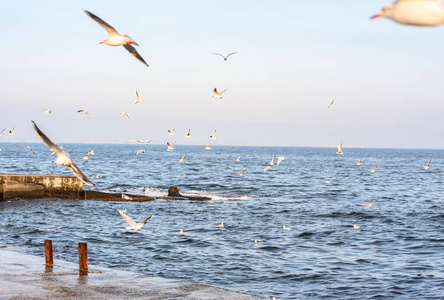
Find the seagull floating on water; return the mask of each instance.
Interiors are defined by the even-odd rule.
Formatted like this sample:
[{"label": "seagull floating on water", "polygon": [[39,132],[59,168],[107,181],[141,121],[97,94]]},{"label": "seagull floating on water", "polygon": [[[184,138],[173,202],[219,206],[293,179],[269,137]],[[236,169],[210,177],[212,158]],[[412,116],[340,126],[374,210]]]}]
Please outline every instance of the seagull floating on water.
[{"label": "seagull floating on water", "polygon": [[342,150],[342,142],[338,147],[338,151],[335,153],[338,154],[343,155],[344,154]]},{"label": "seagull floating on water", "polygon": [[48,108],[43,108],[43,111],[44,109],[46,113],[51,114],[51,110]]},{"label": "seagull floating on water", "polygon": [[89,160],[89,154],[85,154],[83,158],[85,160]]},{"label": "seagull floating on water", "polygon": [[230,53],[226,56],[223,55],[218,53],[214,53],[212,54],[218,55],[224,58],[225,61],[227,61],[228,57],[237,53],[239,52],[232,52],[234,53]]},{"label": "seagull floating on water", "polygon": [[140,99],[140,95],[136,89],[136,99],[135,104],[140,103],[142,103],[142,100]]},{"label": "seagull floating on water", "polygon": [[137,59],[141,62],[147,66],[149,66],[132,45],[133,44],[139,46],[133,39],[126,35],[122,36],[111,26],[101,19],[95,15],[86,10],[84,10],[85,13],[105,29],[109,33],[109,37],[100,43],[106,44],[112,46],[119,46],[121,45]]},{"label": "seagull floating on water", "polygon": [[423,170],[429,170],[429,166],[431,162],[431,158],[426,165],[422,168],[420,169]]},{"label": "seagull floating on water", "polygon": [[208,144],[205,148],[205,150],[212,150],[211,146],[209,145]]},{"label": "seagull floating on water", "polygon": [[54,161],[56,164],[68,167],[72,170],[73,174],[83,182],[91,186],[95,186],[90,180],[90,179],[83,174],[72,159],[70,158],[69,154],[51,141],[37,126],[34,121],[32,121],[33,127],[37,134],[45,144],[49,146],[51,150],[53,150],[57,157]]},{"label": "seagull floating on water", "polygon": [[290,230],[293,228],[289,227],[286,227],[286,225],[283,225],[283,230]]},{"label": "seagull floating on water", "polygon": [[355,224],[354,223],[354,228],[355,230],[360,229],[360,226]]},{"label": "seagull floating on water", "polygon": [[224,228],[224,223],[223,222],[219,224],[218,227],[220,228]]},{"label": "seagull floating on water", "polygon": [[220,92],[217,92],[217,88],[214,88],[213,93],[214,91],[214,95],[211,97],[214,97],[218,99],[222,99],[222,96],[221,95],[226,91],[228,90],[226,89]]},{"label": "seagull floating on water", "polygon": [[332,101],[328,107],[328,108],[332,108],[334,104],[335,100],[332,100]]},{"label": "seagull floating on water", "polygon": [[437,0],[399,0],[393,3],[391,2],[386,4],[379,13],[372,16],[371,19],[379,17],[386,17],[398,23],[406,25],[429,26],[434,26],[444,24],[444,3]]},{"label": "seagull floating on water", "polygon": [[32,149],[30,149],[32,148],[26,145],[21,145],[18,147],[24,147],[30,150],[33,155],[36,156]]},{"label": "seagull floating on water", "polygon": [[125,211],[117,209],[117,210],[120,215],[125,221],[131,225],[131,226],[125,228],[132,231],[136,231],[140,229],[144,226],[146,222],[150,221],[154,216],[155,215],[151,215],[150,217],[143,221],[139,223],[137,223],[125,213],[126,211],[125,209]]},{"label": "seagull floating on water", "polygon": [[258,242],[255,238],[254,245],[256,248],[258,246]]}]

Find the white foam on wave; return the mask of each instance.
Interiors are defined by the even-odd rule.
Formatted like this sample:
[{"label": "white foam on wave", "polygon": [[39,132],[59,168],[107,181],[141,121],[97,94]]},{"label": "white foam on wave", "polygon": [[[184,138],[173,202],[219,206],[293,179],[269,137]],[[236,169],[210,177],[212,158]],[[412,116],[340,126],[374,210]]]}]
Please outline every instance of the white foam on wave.
[{"label": "white foam on wave", "polygon": [[192,197],[208,197],[216,201],[233,201],[248,200],[252,198],[254,196],[236,196],[220,194],[215,193],[211,193],[204,191],[196,191],[193,190],[189,191],[179,191],[182,195]]}]

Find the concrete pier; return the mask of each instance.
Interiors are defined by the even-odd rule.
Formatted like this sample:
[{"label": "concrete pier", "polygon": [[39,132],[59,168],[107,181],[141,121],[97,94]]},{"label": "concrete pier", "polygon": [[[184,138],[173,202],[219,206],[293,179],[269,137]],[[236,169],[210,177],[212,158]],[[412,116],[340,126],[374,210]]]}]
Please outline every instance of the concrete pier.
[{"label": "concrete pier", "polygon": [[90,265],[88,269],[88,275],[83,276],[79,275],[78,264],[58,260],[54,260],[54,265],[50,267],[45,267],[45,258],[7,251],[0,249],[0,260],[2,264],[0,270],[0,299],[7,299],[131,299],[207,299],[226,299],[247,300],[264,299],[256,296],[235,292],[224,289],[182,280],[173,280],[150,276],[137,273],[110,269]]}]

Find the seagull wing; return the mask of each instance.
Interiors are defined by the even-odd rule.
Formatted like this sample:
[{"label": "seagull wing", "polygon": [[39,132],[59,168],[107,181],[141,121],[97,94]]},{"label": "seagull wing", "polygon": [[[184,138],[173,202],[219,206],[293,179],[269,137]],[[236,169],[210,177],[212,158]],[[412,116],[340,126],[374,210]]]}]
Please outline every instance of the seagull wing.
[{"label": "seagull wing", "polygon": [[239,52],[232,52],[234,53],[229,53],[226,58],[228,59],[229,56],[235,54]]},{"label": "seagull wing", "polygon": [[110,36],[120,36],[120,34],[110,25],[104,21],[100,18],[86,10],[84,10],[85,13],[100,25],[108,32]]},{"label": "seagull wing", "polygon": [[155,216],[153,215],[150,216],[150,217],[143,221],[138,224],[144,224],[149,221]]},{"label": "seagull wing", "polygon": [[33,127],[37,134],[45,144],[49,146],[51,150],[55,152],[56,155],[59,155],[63,153],[63,150],[58,146],[51,141],[37,126],[34,121],[32,121]]},{"label": "seagull wing", "polygon": [[134,47],[128,44],[126,44],[122,46],[134,56],[134,57],[147,66],[149,66],[145,61],[140,55]]},{"label": "seagull wing", "polygon": [[0,137],[1,135],[6,129],[7,128],[5,128],[0,132]]},{"label": "seagull wing", "polygon": [[83,174],[74,162],[73,160],[69,166],[75,176],[81,180],[84,183],[91,186],[95,186],[94,185],[90,180],[90,179]]},{"label": "seagull wing", "polygon": [[217,89],[218,88],[214,88],[213,92],[216,94],[218,94]]},{"label": "seagull wing", "polygon": [[219,95],[220,95],[226,91],[228,90],[226,89],[224,90],[220,92],[219,91]]},{"label": "seagull wing", "polygon": [[128,223],[132,226],[136,226],[137,224],[133,219],[126,215],[123,211],[119,210],[117,210],[121,217]]},{"label": "seagull wing", "polygon": [[[213,54],[221,56],[225,59],[227,58],[221,54],[217,53],[213,53]],[[228,56],[227,55],[227,57],[228,57]]]}]

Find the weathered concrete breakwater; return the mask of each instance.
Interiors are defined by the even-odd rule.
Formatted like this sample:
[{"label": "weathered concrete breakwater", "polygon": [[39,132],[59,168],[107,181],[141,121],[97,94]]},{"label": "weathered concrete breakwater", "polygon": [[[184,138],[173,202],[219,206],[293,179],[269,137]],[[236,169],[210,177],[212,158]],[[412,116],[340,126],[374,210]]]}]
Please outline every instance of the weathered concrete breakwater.
[{"label": "weathered concrete breakwater", "polygon": [[204,201],[212,200],[208,197],[190,197],[181,195],[176,187],[171,187],[167,196],[158,196],[154,197],[124,193],[131,199],[123,198],[121,194],[110,193],[97,191],[83,190],[83,182],[74,176],[52,175],[29,175],[7,174],[0,174],[0,201],[15,198],[57,198],[104,201],[129,201],[138,202],[158,200],[181,200]]}]

